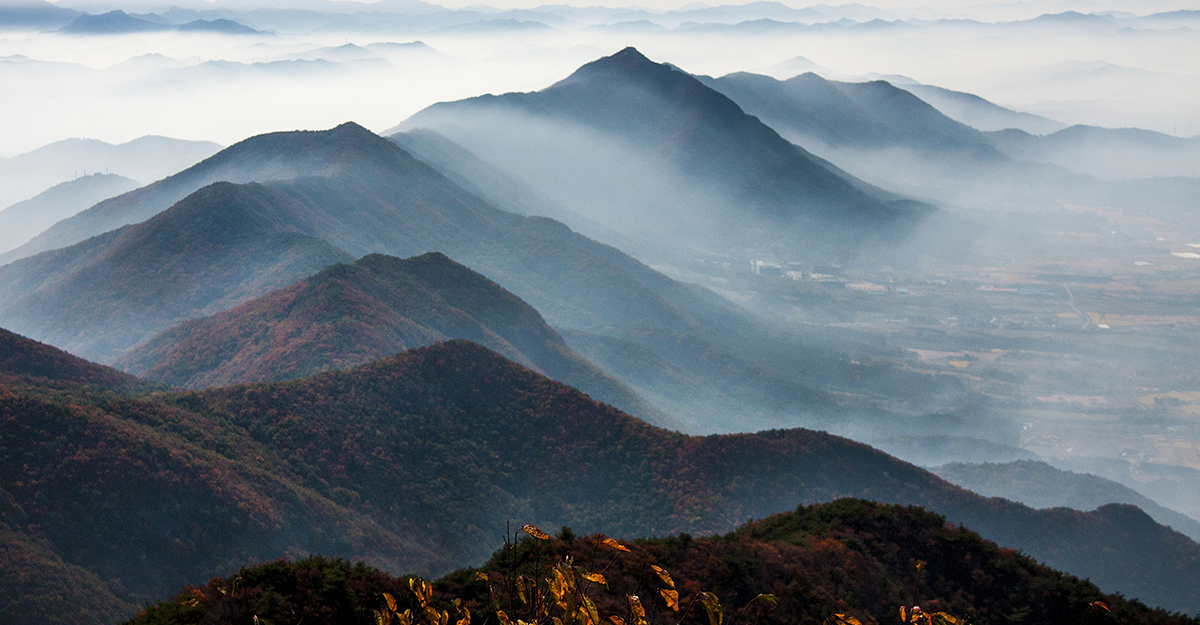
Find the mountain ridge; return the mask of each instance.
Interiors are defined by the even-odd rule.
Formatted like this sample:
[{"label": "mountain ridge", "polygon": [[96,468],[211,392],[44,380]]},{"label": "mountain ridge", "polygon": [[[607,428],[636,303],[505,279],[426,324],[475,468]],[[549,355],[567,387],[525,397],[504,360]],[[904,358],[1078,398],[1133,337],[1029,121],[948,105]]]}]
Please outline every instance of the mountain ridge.
[{"label": "mountain ridge", "polygon": [[115,362],[114,367],[142,377],[180,387],[196,389],[242,383],[282,381],[314,375],[326,370],[352,368],[408,349],[454,338],[470,339],[526,367],[589,393],[593,397],[659,425],[671,427],[673,419],[640,399],[637,395],[571,350],[535,309],[487,278],[437,252],[402,260],[378,254],[368,255],[348,265],[333,265],[314,275],[213,316],[184,322],[131,350]]}]

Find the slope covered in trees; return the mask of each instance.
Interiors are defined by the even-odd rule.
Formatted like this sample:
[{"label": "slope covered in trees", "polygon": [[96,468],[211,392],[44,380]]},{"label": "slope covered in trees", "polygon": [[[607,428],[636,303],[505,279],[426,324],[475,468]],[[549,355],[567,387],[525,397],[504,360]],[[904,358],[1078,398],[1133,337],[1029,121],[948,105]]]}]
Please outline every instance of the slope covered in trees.
[{"label": "slope covered in trees", "polygon": [[[1000,548],[970,530],[947,523],[944,517],[916,508],[845,499],[771,516],[722,536],[694,538],[689,535],[616,542],[629,550],[625,554],[604,543],[602,535],[578,536],[565,527],[555,538],[525,539],[496,553],[478,569],[459,570],[433,583],[432,607],[459,614],[466,607],[474,623],[497,623],[492,591],[511,620],[531,614],[536,594],[526,591],[527,605],[512,593],[515,576],[538,583],[554,610],[545,580],[570,557],[576,579],[604,622],[609,615],[638,623],[626,596],[639,596],[649,623],[707,624],[709,619],[697,593],[708,592],[718,596],[727,622],[759,622],[769,625],[818,625],[836,613],[855,618],[869,625],[898,623],[899,607],[919,605],[927,612],[947,612],[976,625],[1061,624],[1195,625],[1197,619],[1150,608],[1117,595],[1104,594],[1093,584],[1038,564],[1013,550]],[[385,591],[399,602],[398,610],[417,609],[416,622],[423,622],[418,596],[404,579],[342,561],[312,558],[293,563],[284,561],[249,567],[201,586],[187,587],[172,600],[151,607],[130,622],[134,625],[179,625],[204,622],[220,614],[277,622],[301,616],[319,621],[332,616],[340,623],[373,623],[373,611],[386,609]],[[680,612],[672,612],[658,588],[676,591]],[[765,593],[779,600],[776,606],[749,600]],[[590,585],[582,573],[603,571]],[[1090,608],[1095,601],[1104,601],[1105,609]],[[669,576],[663,577],[650,566],[661,567]]]}]

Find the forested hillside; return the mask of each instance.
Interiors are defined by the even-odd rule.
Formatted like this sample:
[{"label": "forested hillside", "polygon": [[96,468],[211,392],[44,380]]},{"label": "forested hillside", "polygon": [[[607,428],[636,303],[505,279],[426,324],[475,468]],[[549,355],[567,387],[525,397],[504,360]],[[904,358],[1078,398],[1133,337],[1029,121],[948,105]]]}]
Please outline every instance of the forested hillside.
[{"label": "forested hillside", "polygon": [[[68,565],[96,574],[109,593],[127,605],[162,597],[184,584],[258,561],[316,553],[367,561],[391,571],[434,575],[486,558],[496,546],[508,518],[637,536],[728,531],[747,519],[846,496],[925,506],[1039,559],[1116,590],[1174,609],[1197,611],[1196,587],[1188,582],[1200,574],[1200,547],[1130,506],[1108,506],[1092,513],[1058,510],[1037,511],[1003,500],[982,498],[870,447],[828,434],[801,429],[695,438],[653,427],[467,341],[452,341],[410,351],[352,370],[281,383],[234,386],[191,392],[132,395],[120,387],[71,384],[69,374],[40,382],[29,373],[0,390],[0,483],[6,484],[4,522],[21,544],[40,544]],[[55,369],[88,371],[92,366],[17,338],[18,347],[66,360]],[[44,617],[35,605],[17,604],[13,609]]]},{"label": "forested hillside", "polygon": [[[1148,608],[1139,602],[1101,592],[1095,585],[1041,565],[1013,550],[1003,548],[924,509],[845,499],[806,507],[747,524],[730,534],[710,537],[679,536],[612,541],[601,535],[576,536],[569,527],[541,540],[524,535],[510,548],[501,549],[479,568],[456,571],[433,583],[431,606],[458,618],[469,612],[471,623],[498,623],[495,600],[508,618],[535,620],[539,603],[549,616],[563,611],[552,583],[566,572],[573,573],[578,595],[565,599],[579,605],[586,594],[603,623],[612,615],[626,622],[640,622],[628,596],[638,597],[648,623],[709,624],[711,617],[701,593],[716,595],[725,622],[773,625],[817,625],[836,615],[871,625],[899,623],[900,607],[920,606],[928,613],[945,612],[975,625],[1058,624],[1195,625],[1197,619]],[[374,623],[374,611],[387,612],[386,591],[398,601],[398,610],[415,609],[415,622],[424,622],[422,587],[368,567],[318,557],[296,562],[281,561],[249,567],[180,592],[175,599],[153,606],[130,622],[134,625],[194,624],[225,616],[232,622],[257,616],[263,623],[286,622],[298,617],[317,622]],[[522,603],[518,584],[528,584]],[[767,593],[777,601],[756,599]],[[533,593],[535,583],[545,598]]]}]

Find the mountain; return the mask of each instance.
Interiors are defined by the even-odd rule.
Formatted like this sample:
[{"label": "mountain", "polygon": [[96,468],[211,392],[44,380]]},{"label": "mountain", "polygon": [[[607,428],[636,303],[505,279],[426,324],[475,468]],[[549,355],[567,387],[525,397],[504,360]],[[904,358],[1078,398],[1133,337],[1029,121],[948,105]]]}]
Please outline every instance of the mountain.
[{"label": "mountain", "polygon": [[[803,507],[748,524],[725,536],[616,539],[630,553],[618,553],[602,545],[603,535],[578,536],[568,527],[544,541],[521,540],[513,549],[501,549],[477,570],[492,579],[509,578],[514,571],[543,585],[546,569],[572,559],[577,572],[603,567],[605,583],[592,585],[584,590],[602,618],[626,614],[629,595],[643,595],[649,622],[658,625],[686,617],[664,610],[654,590],[669,584],[646,564],[663,567],[679,596],[679,605],[695,618],[693,596],[700,590],[715,594],[723,603],[725,617],[792,625],[822,622],[836,612],[847,613],[863,622],[887,623],[901,608],[920,604],[928,612],[944,611],[975,624],[999,625],[1018,615],[1034,623],[1106,622],[1089,604],[1099,600],[1122,623],[1192,625],[1197,619],[1166,613],[1116,595],[1104,595],[1093,584],[1038,564],[1028,557],[999,547],[966,528],[949,526],[944,517],[920,509],[847,499]],[[297,615],[337,614],[340,623],[368,623],[382,606],[381,593],[390,592],[403,609],[418,607],[404,579],[369,567],[315,556],[298,562],[278,562],[246,567],[198,588],[184,588],[171,600],[147,608],[132,625],[187,623],[231,613],[254,614],[271,623]],[[442,601],[459,601],[477,619],[490,619],[494,609],[489,590],[499,585],[478,580],[473,569],[462,569],[432,582]],[[502,592],[496,592],[510,619],[531,617],[530,610]],[[750,605],[750,598],[769,593],[775,596],[779,605]],[[231,579],[242,579],[242,586],[230,592]]]},{"label": "mountain", "polygon": [[205,20],[201,19],[188,22],[177,27],[177,30],[181,32],[200,32],[217,33],[237,35],[254,34],[265,34],[264,31],[260,31],[232,20],[223,19]]},{"label": "mountain", "polygon": [[12,205],[0,212],[0,252],[8,251],[22,244],[60,220],[71,216],[103,200],[136,188],[139,184],[134,180],[115,174],[96,173],[56,185],[32,198]]},{"label": "mountain", "polygon": [[1045,135],[1064,129],[1068,125],[1048,118],[1028,113],[1016,111],[997,105],[976,95],[918,83],[900,85],[900,88],[910,92],[936,108],[942,113],[951,118],[981,131],[996,131],[1008,129],[1017,129],[1033,135]]},{"label": "mountain", "polygon": [[1119,591],[1172,610],[1200,611],[1194,580],[1200,572],[1200,546],[1129,506],[1107,506],[1090,513],[1058,509],[1037,511],[1005,500],[983,498],[862,444],[812,430],[781,430],[750,434],[692,437],[655,428],[467,341],[454,341],[408,351],[359,368],[282,383],[245,385],[124,400],[120,395],[6,387],[0,397],[0,483],[23,518],[21,533],[53,549],[66,563],[92,570],[125,602],[165,596],[183,584],[232,570],[242,563],[313,552],[372,561],[392,571],[430,575],[485,558],[499,544],[507,519],[522,519],[543,527],[571,526],[584,533],[605,527],[620,535],[724,532],[751,518],[850,495],[885,502],[922,505],[1005,546],[1018,548],[1047,564],[1090,579],[1107,592]]},{"label": "mountain", "polygon": [[786,247],[794,253],[797,242],[804,241],[812,254],[847,253],[872,241],[896,241],[927,213],[927,207],[870,192],[783,138],[730,100],[677,68],[652,62],[632,47],[583,66],[569,77],[541,91],[480,97],[434,105],[418,113],[390,132],[423,128],[432,130],[520,178],[561,205],[634,238],[653,231],[658,245],[701,246],[717,250],[735,247]]},{"label": "mountain", "polygon": [[289,209],[289,198],[265,187],[218,183],[205,188],[144,223],[129,226],[72,246],[17,261],[0,269],[0,291],[6,296],[0,316],[7,327],[95,360],[111,361],[131,346],[185,319],[222,310],[311,274],[332,263],[352,260],[348,255],[319,239],[278,226],[279,211]]},{"label": "mountain", "polygon": [[128,391],[151,386],[130,375],[71,356],[48,345],[36,342],[0,328],[0,376],[7,385],[15,379],[26,378],[42,385],[63,383],[94,386],[105,390]]},{"label": "mountain", "polygon": [[950,463],[931,470],[946,480],[986,496],[1001,497],[1026,504],[1035,508],[1066,507],[1082,510],[1092,510],[1110,503],[1136,505],[1157,521],[1200,542],[1200,522],[1160,505],[1132,489],[1110,480],[1098,476],[1057,469],[1043,462],[1025,460],[1001,464],[986,463],[982,464]]},{"label": "mountain", "polygon": [[668,424],[671,420],[568,347],[532,307],[483,276],[436,252],[404,260],[382,255],[368,255],[350,265],[336,265],[302,281],[213,316],[181,323],[125,354],[114,366],[144,378],[191,389],[251,382],[280,381],[361,365],[407,349],[455,338],[469,339],[545,375],[589,393],[593,397],[653,422]]},{"label": "mountain", "polygon": [[96,15],[85,14],[79,16],[58,30],[58,32],[73,34],[100,35],[108,35],[175,30],[172,26],[131,16],[120,10],[114,10],[107,13]]},{"label": "mountain", "polygon": [[[237,451],[213,452],[195,438],[199,431],[180,417],[186,413],[147,400],[127,399],[120,386],[64,384],[61,379],[95,367],[60,352],[44,358],[66,374],[53,384],[37,378],[45,366],[19,370],[23,385],[0,376],[0,543],[4,560],[0,606],[7,622],[113,623],[131,614],[131,608],[194,577],[206,577],[248,561],[263,561],[290,554],[293,558],[312,551],[351,552],[388,569],[425,570],[440,557],[404,537],[393,535],[363,515],[320,495],[285,471],[265,470],[255,455],[266,452],[244,436]],[[17,349],[46,352],[21,338]],[[122,381],[130,376],[108,369],[108,376]],[[11,335],[1,337],[11,346]]]},{"label": "mountain", "polygon": [[51,187],[91,173],[109,173],[124,176],[143,183],[157,180],[194,164],[218,151],[221,146],[211,142],[185,141],[163,137],[147,136],[123,144],[115,145],[91,139],[70,139],[50,144],[36,150],[10,158],[0,159],[0,180],[5,181],[0,187],[0,205],[4,206],[33,197]]},{"label": "mountain", "polygon": [[898,146],[933,152],[987,153],[991,148],[983,134],[946,116],[914,95],[885,81],[857,83],[830,81],[810,72],[784,81],[756,74],[737,73],[714,79],[702,79],[705,83],[729,97],[748,113],[756,116],[791,139],[803,143],[815,140],[831,146],[846,146],[877,149]]},{"label": "mountain", "polygon": [[1011,130],[991,133],[991,140],[998,147],[1015,158],[1057,165],[1066,169],[1106,179],[1174,177],[1200,177],[1200,137],[1182,138],[1142,129],[1130,128],[1114,129],[1077,125],[1043,136],[1034,136],[1018,130]]},{"label": "mountain", "polygon": [[328,132],[305,132],[275,133],[245,140],[175,174],[146,186],[100,203],[54,226],[25,245],[0,257],[0,262],[10,261],[40,252],[68,246],[120,227],[149,219],[200,188],[218,181],[251,182],[343,173],[354,175],[362,167],[364,172],[378,172],[369,154],[359,154],[352,148],[358,133],[348,126]]},{"label": "mountain", "polygon": [[58,6],[52,3],[39,0],[7,0],[0,4],[0,30],[39,30],[59,28],[81,15],[79,11]]}]

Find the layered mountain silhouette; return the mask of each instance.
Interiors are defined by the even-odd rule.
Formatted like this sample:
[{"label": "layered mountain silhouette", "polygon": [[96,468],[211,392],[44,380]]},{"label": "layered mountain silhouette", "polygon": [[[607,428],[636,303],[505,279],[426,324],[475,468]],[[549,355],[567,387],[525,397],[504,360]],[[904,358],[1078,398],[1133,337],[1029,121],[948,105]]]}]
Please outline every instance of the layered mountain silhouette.
[{"label": "layered mountain silhouette", "polygon": [[118,360],[114,366],[139,376],[180,387],[197,388],[252,382],[281,381],[360,365],[412,348],[456,338],[471,340],[531,369],[588,393],[594,398],[655,423],[669,425],[672,421],[569,347],[557,333],[547,325],[536,310],[495,283],[437,252],[404,260],[382,255],[369,255],[350,265],[335,265],[307,279],[211,317],[185,322],[137,347]]},{"label": "layered mountain silhouette", "polygon": [[132,190],[140,185],[135,181],[116,174],[97,173],[56,185],[32,198],[12,205],[0,212],[0,252],[7,251],[22,244],[60,220],[71,216],[105,199]]},{"label": "layered mountain silhouette", "polygon": [[[669,408],[689,431],[706,432],[793,425],[819,411],[829,418],[878,413],[829,400],[818,388],[833,387],[866,397],[923,401],[922,397],[956,398],[964,391],[939,386],[933,378],[853,364],[845,357],[772,332],[711,291],[672,280],[614,248],[597,243],[548,218],[518,216],[494,208],[390,142],[352,123],[328,131],[266,135],[247,140],[178,175],[100,204],[56,226],[97,224],[110,214],[124,220],[211,176],[283,175],[306,170],[315,175],[250,184],[215,183],[194,193],[147,221],[0,267],[0,324],[101,362],[112,362],[130,348],[183,321],[219,312],[308,276],[329,265],[377,252],[404,257],[439,251],[485,275],[537,309],[555,327],[637,343],[687,374],[694,389],[710,386],[713,380],[744,379],[753,383],[734,394],[744,400],[714,404],[702,401],[710,392],[680,390]],[[647,383],[624,376],[621,380],[641,392]],[[764,371],[776,381],[759,382]],[[758,394],[764,383],[772,392]]]},{"label": "layered mountain silhouette", "polygon": [[522,519],[544,527],[570,526],[583,533],[603,527],[624,535],[728,531],[748,518],[850,495],[886,502],[924,505],[1004,546],[1017,547],[1045,563],[1169,609],[1196,611],[1200,605],[1192,580],[1200,573],[1200,547],[1131,506],[1107,506],[1090,513],[1058,509],[1037,511],[1004,500],[983,498],[864,445],[819,432],[795,430],[694,438],[655,428],[470,342],[451,341],[402,353],[356,369],[292,381],[123,399],[118,391],[39,385],[32,373],[0,394],[0,481],[5,491],[4,521],[23,539],[45,545],[69,564],[95,573],[121,602],[166,596],[180,585],[233,570],[242,562],[313,552],[372,561],[391,570],[434,575],[466,562],[481,562],[501,541],[507,519]]},{"label": "layered mountain silhouette", "polygon": [[634,237],[651,227],[660,243],[769,246],[784,240],[803,240],[827,252],[840,246],[851,250],[869,240],[896,240],[929,209],[876,192],[787,141],[728,98],[675,67],[651,61],[631,47],[584,66],[569,77],[542,91],[481,97],[428,107],[394,130],[428,128],[516,175],[568,208]]},{"label": "layered mountain silhouette", "polygon": [[319,239],[281,226],[290,211],[303,209],[291,197],[261,186],[220,183],[202,189],[156,217],[63,249],[51,251],[0,268],[0,290],[6,303],[0,315],[8,327],[99,361],[112,361],[129,347],[184,319],[226,309],[250,298],[291,283],[333,263],[352,260],[350,256]]},{"label": "layered mountain silhouette", "polygon": [[348,125],[331,131],[275,133],[245,140],[175,174],[141,188],[100,203],[73,217],[57,224],[25,245],[0,257],[0,261],[9,261],[43,251],[64,247],[130,224],[141,222],[163,211],[193,192],[212,183],[222,181],[239,183],[287,179],[309,176],[341,174],[356,178],[382,176],[381,165],[370,151],[360,151],[361,145],[358,139],[365,130],[358,126]]}]

